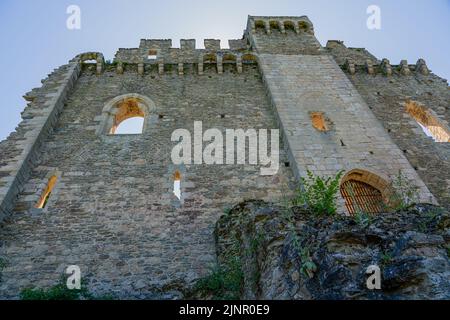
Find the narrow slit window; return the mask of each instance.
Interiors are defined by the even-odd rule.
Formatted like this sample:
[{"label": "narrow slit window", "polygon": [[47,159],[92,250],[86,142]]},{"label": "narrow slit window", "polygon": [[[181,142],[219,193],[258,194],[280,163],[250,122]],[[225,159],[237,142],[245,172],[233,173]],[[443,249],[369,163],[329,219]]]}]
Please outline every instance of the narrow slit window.
[{"label": "narrow slit window", "polygon": [[176,171],[174,175],[174,188],[173,192],[178,199],[181,200],[181,175],[179,171]]},{"label": "narrow slit window", "polygon": [[36,203],[36,208],[40,209],[44,209],[47,205],[49,200],[57,181],[57,177],[56,176],[52,176],[49,180],[46,187],[37,204]]}]

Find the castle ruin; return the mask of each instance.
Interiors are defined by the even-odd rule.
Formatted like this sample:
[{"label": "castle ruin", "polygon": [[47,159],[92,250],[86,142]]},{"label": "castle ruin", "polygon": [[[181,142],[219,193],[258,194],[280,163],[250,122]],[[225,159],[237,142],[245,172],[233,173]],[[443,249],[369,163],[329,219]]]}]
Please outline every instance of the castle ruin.
[{"label": "castle ruin", "polygon": [[[404,61],[392,65],[388,59],[380,60],[364,49],[346,47],[342,41],[329,41],[324,48],[315,37],[313,23],[306,17],[262,17],[250,16],[242,39],[229,41],[229,49],[222,49],[219,40],[205,39],[204,49],[197,49],[195,40],[181,40],[181,48],[173,48],[171,40],[141,40],[139,48],[119,49],[113,62],[107,63],[101,53],[83,53],[54,71],[35,89],[23,96],[28,103],[17,130],[0,144],[0,254],[8,259],[0,287],[0,298],[16,298],[22,288],[51,286],[57,282],[67,266],[78,265],[94,290],[126,297],[169,298],[164,292],[181,290],[206,273],[215,260],[213,225],[226,209],[246,199],[278,200],[285,196],[308,171],[321,176],[333,176],[343,169],[342,185],[354,185],[372,213],[382,213],[381,204],[389,195],[393,181],[400,171],[419,191],[420,201],[449,207],[450,201],[450,95],[447,82],[430,71],[422,58],[415,65]],[[260,176],[260,165],[174,165],[171,160],[171,133],[178,128],[193,130],[195,120],[222,130],[232,128],[279,129],[281,133],[280,168],[275,176]],[[133,117],[144,118],[142,134],[114,134],[122,122]],[[339,200],[341,214],[352,214],[355,208],[342,186],[342,196]],[[173,193],[174,182],[179,182],[180,198]]]}]

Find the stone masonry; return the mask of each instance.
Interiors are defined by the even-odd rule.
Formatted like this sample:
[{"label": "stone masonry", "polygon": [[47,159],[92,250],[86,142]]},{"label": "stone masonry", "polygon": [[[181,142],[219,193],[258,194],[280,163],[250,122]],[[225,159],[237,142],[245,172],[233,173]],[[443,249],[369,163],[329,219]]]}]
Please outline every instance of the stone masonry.
[{"label": "stone masonry", "polygon": [[[230,41],[230,49],[221,49],[219,40],[205,39],[205,49],[195,49],[195,40],[181,40],[181,48],[172,48],[172,40],[141,40],[139,48],[119,49],[113,62],[105,62],[102,53],[83,53],[50,74],[41,88],[34,89],[24,97],[28,102],[17,130],[0,144],[0,256],[8,260],[0,285],[0,298],[16,299],[21,290],[28,287],[47,287],[56,284],[67,266],[79,265],[90,290],[100,294],[112,294],[120,298],[182,298],[184,291],[206,273],[215,260],[213,233],[215,223],[225,210],[244,200],[253,199],[276,201],[289,194],[296,183],[309,170],[318,175],[331,176],[342,170],[349,174],[355,170],[373,187],[390,184],[400,170],[420,191],[420,200],[448,206],[450,195],[449,143],[437,143],[426,136],[415,121],[406,111],[404,104],[411,100],[429,108],[444,130],[448,130],[450,93],[446,81],[429,72],[423,59],[416,65],[391,66],[388,60],[378,60],[365,50],[348,48],[338,41],[331,41],[323,48],[315,37],[313,25],[307,17],[249,17],[244,38]],[[280,169],[275,176],[261,176],[259,165],[174,165],[171,160],[173,130],[183,128],[193,132],[194,121],[202,121],[204,129],[281,129],[283,148],[280,152]],[[109,135],[111,117],[117,114],[113,104],[123,98],[143,106],[145,121],[141,135]],[[57,176],[57,182],[44,209],[36,209],[37,204],[51,176]],[[323,133],[311,125],[312,113],[322,113],[329,126]],[[172,192],[175,173],[181,175],[182,198],[178,200]],[[340,212],[346,213],[341,199]]]}]

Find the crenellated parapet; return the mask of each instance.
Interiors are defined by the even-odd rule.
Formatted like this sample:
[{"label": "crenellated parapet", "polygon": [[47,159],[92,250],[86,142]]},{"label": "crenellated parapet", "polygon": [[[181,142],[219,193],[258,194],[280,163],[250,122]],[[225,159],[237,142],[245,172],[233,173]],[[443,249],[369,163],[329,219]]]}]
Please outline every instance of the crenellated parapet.
[{"label": "crenellated parapet", "polygon": [[351,59],[356,65],[363,65],[367,60],[371,60],[376,64],[380,62],[379,60],[364,48],[354,48],[346,46],[343,41],[337,40],[329,40],[326,45],[325,51],[333,56],[336,62],[340,65],[344,65],[347,59]]},{"label": "crenellated parapet", "polygon": [[376,75],[380,74],[389,77],[394,75],[401,76],[408,76],[417,75],[428,76],[430,73],[425,61],[423,59],[419,59],[416,64],[408,64],[407,60],[401,60],[398,65],[392,65],[388,59],[382,59],[382,61],[378,63],[370,59],[366,60],[364,64],[359,63],[355,63],[351,58],[347,58],[341,66],[343,70],[352,75],[359,73],[365,73],[371,75]]},{"label": "crenellated parapet", "polygon": [[260,32],[270,35],[274,32],[279,32],[282,34],[287,34],[290,30],[292,33],[299,34],[306,33],[314,36],[314,27],[312,23],[307,16],[293,17],[295,16],[249,16],[248,21],[247,28],[247,32],[255,33]]},{"label": "crenellated parapet", "polygon": [[181,39],[179,48],[173,47],[172,40],[152,39],[142,39],[139,48],[135,48],[127,49],[123,48],[119,49],[115,56],[115,61],[130,64],[136,63],[157,64],[161,60],[168,64],[187,63],[196,63],[201,55],[214,53],[221,54],[236,54],[250,52],[248,43],[246,39],[234,40],[229,40],[229,48],[221,48],[221,41],[217,39],[204,39],[204,49],[196,48],[196,39]]},{"label": "crenellated parapet", "polygon": [[416,74],[425,75],[429,75],[430,72],[425,61],[423,59],[419,59],[415,65],[408,64],[407,60],[401,60],[398,65],[391,65],[390,61],[385,58],[380,61],[368,51],[364,48],[353,48],[345,46],[344,41],[334,40],[329,40],[325,48],[326,52],[333,56],[334,60],[340,65],[343,70],[352,75],[359,73],[365,73],[372,75],[382,74],[388,77],[394,75],[408,76]]},{"label": "crenellated parapet", "polygon": [[296,17],[290,16],[249,16],[245,33],[245,38],[247,38],[252,49],[259,53],[296,55],[297,54],[318,55],[323,53],[323,49],[319,42],[315,37],[314,32],[314,27],[311,21],[305,16]]},{"label": "crenellated parapet", "polygon": [[218,74],[222,74],[225,65],[234,65],[238,74],[243,72],[243,65],[257,63],[257,57],[250,49],[246,39],[234,40],[229,41],[230,49],[221,48],[221,41],[216,39],[208,39],[204,40],[204,49],[197,49],[195,39],[182,39],[180,42],[180,48],[173,48],[171,40],[141,40],[140,47],[133,49],[119,49],[114,60],[118,74],[123,74],[126,69],[131,65],[137,65],[138,74],[142,75],[149,70],[153,70],[153,66],[157,65],[157,70],[160,75],[164,74],[166,70],[176,68],[177,72],[180,76],[184,75],[188,65],[197,70],[199,75],[204,74],[205,66],[214,66]]}]

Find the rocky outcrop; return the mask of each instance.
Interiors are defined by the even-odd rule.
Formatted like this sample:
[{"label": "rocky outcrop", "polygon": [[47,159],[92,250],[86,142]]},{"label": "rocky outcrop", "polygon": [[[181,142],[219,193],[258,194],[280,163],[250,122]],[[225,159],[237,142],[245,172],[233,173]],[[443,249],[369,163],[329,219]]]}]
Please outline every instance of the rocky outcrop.
[{"label": "rocky outcrop", "polygon": [[[450,214],[443,209],[429,205],[416,205],[400,212],[381,214],[369,219],[363,216],[357,217],[317,217],[298,207],[288,209],[260,201],[250,201],[239,204],[219,220],[216,227],[217,254],[219,263],[225,266],[229,257],[238,255],[242,271],[244,276],[242,294],[243,299],[391,299],[450,299],[450,264],[449,255],[450,233]],[[381,270],[381,290],[368,290],[366,270],[371,265],[377,265]]]}]

